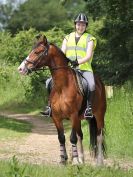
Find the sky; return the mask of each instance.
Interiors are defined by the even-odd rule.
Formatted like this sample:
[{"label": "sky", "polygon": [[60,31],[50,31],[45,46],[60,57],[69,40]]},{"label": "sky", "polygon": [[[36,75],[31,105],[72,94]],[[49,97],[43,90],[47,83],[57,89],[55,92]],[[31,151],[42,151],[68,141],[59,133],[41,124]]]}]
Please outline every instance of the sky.
[{"label": "sky", "polygon": [[[6,3],[7,0],[0,0],[0,3]],[[17,2],[24,2],[26,0],[14,0]],[[8,0],[8,1],[9,1],[10,0]]]},{"label": "sky", "polygon": [[0,2],[5,3],[6,0],[0,0]]}]

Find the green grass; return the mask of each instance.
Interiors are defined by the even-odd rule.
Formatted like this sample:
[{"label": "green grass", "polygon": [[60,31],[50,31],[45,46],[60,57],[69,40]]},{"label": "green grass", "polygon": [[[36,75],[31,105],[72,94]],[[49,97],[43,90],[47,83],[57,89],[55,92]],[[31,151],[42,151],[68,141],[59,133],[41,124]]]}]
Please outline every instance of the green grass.
[{"label": "green grass", "polygon": [[12,118],[8,118],[3,116],[0,116],[0,141],[11,140],[17,140],[15,139],[19,140],[27,135],[31,132],[32,125],[28,122],[27,121],[17,120]]},{"label": "green grass", "polygon": [[109,167],[94,167],[86,165],[76,166],[69,165],[63,166],[39,165],[23,164],[18,161],[16,157],[13,157],[12,160],[8,161],[0,161],[0,177],[132,177],[133,175],[133,170],[124,170],[122,169],[118,166],[114,166],[113,168]]},{"label": "green grass", "polygon": [[111,155],[113,155],[125,158],[133,158],[133,140],[132,142],[133,134],[133,95],[132,88],[130,84],[125,85],[127,86],[118,89],[117,87],[115,90],[115,91],[113,99],[109,100],[108,103],[108,107],[106,117],[106,129],[107,131],[106,140],[108,147],[108,153]]},{"label": "green grass", "polygon": [[[112,157],[123,158],[131,160],[133,160],[133,111],[133,88],[130,82],[127,82],[123,87],[119,88],[114,88],[114,94],[113,98],[107,100],[107,110],[105,118],[105,122],[106,132],[105,136],[107,147],[107,153],[108,157]],[[86,121],[82,122],[84,135],[84,144],[85,144],[87,148],[89,144],[88,139],[89,139],[88,132],[88,125]]]}]

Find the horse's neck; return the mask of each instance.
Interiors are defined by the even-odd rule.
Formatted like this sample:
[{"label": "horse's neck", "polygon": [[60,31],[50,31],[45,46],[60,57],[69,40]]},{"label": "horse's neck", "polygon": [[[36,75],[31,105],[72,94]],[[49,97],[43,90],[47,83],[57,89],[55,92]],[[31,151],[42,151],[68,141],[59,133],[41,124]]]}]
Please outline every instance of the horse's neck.
[{"label": "horse's neck", "polygon": [[54,53],[51,57],[51,64],[49,68],[50,68],[51,74],[53,79],[54,85],[56,88],[60,90],[61,89],[62,89],[68,85],[69,77],[68,79],[68,74],[70,71],[70,67],[69,69],[68,64],[66,60],[65,56],[59,49],[55,47],[54,49]]},{"label": "horse's neck", "polygon": [[64,67],[64,65],[62,68],[62,65],[56,67],[61,67],[56,69],[51,70],[51,73],[54,84],[55,87],[60,90],[64,89],[66,86],[67,88],[67,86],[69,82],[69,76],[70,68],[66,67],[68,66]]},{"label": "horse's neck", "polygon": [[52,58],[51,61],[51,69],[52,67],[56,68],[60,67],[64,67],[68,66],[68,63],[66,57],[62,51],[60,49],[53,45],[52,48],[52,50],[51,55],[52,53],[51,58]]}]

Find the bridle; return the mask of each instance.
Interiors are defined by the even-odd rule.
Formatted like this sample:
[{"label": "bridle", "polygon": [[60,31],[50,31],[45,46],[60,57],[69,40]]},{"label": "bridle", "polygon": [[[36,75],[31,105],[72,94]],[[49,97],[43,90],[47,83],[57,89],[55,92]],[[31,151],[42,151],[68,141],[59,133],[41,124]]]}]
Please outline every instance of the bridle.
[{"label": "bridle", "polygon": [[[39,62],[42,58],[43,57],[48,55],[48,53],[49,45],[48,45],[46,46],[45,46],[45,50],[43,52],[39,53],[39,54],[35,59],[35,61],[30,61],[30,60],[26,58],[25,60],[27,63],[28,65],[28,63],[33,65],[33,67],[31,68],[26,67],[28,71],[29,72],[33,72],[31,71],[37,70],[36,67]],[[40,44],[43,46],[44,48],[44,45]],[[34,52],[34,51],[35,50],[31,51]],[[25,66],[27,66],[26,63]]]},{"label": "bridle", "polygon": [[[42,71],[46,70],[50,70],[49,69],[49,68],[44,67],[40,68],[36,68],[37,65],[42,58],[43,57],[48,55],[48,52],[50,44],[48,42],[46,46],[45,45],[45,50],[38,55],[35,59],[35,61],[30,61],[30,60],[26,58],[25,60],[27,63],[28,65],[28,63],[33,65],[34,66],[30,68],[29,69],[25,63],[25,65],[28,72],[29,73],[33,72],[31,71],[35,71],[44,70]],[[70,66],[56,66],[51,68],[50,69],[52,70],[56,70],[61,69],[70,68]],[[71,61],[70,59],[66,58],[66,59],[68,62]],[[44,47],[44,46],[42,43],[41,45]],[[31,51],[34,52],[34,51],[35,50]]]}]

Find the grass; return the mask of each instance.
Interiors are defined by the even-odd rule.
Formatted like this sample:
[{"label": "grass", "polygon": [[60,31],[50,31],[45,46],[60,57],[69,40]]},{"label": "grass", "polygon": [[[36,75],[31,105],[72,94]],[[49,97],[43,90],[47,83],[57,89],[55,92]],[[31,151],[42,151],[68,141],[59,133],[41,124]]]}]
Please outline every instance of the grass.
[{"label": "grass", "polygon": [[[113,98],[107,100],[107,110],[105,118],[106,133],[105,137],[107,146],[107,153],[108,157],[112,157],[123,158],[131,160],[133,160],[133,142],[132,140],[133,134],[133,94],[132,90],[133,88],[130,82],[127,82],[123,87],[119,88],[114,88],[114,94]],[[82,122],[84,135],[84,143],[88,148],[88,138],[89,140],[88,131],[88,125],[86,121]]]},{"label": "grass", "polygon": [[29,132],[31,132],[32,125],[29,122],[20,120],[13,119],[2,116],[0,116],[0,141],[17,140],[15,139],[19,140],[27,135],[28,135]]},{"label": "grass", "polygon": [[124,170],[122,169],[118,166],[114,166],[113,168],[109,167],[94,167],[85,165],[75,166],[70,165],[64,166],[39,165],[23,164],[19,162],[15,156],[9,161],[0,161],[0,177],[63,177],[107,177],[132,177],[133,175],[133,170]]},{"label": "grass", "polygon": [[132,88],[128,87],[128,89],[123,87],[118,91],[118,90],[115,90],[115,94],[113,99],[108,101],[108,111],[106,116],[106,122],[107,136],[106,136],[108,147],[108,153],[112,155],[119,156],[125,158],[133,158],[133,143],[132,139],[133,135],[133,101],[132,103],[133,95]]}]

